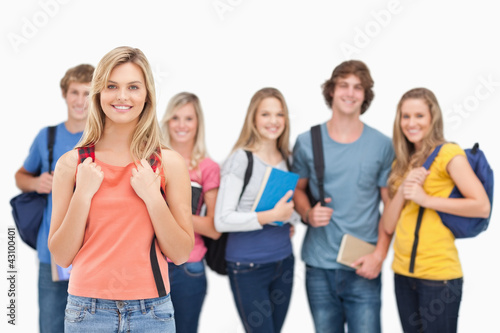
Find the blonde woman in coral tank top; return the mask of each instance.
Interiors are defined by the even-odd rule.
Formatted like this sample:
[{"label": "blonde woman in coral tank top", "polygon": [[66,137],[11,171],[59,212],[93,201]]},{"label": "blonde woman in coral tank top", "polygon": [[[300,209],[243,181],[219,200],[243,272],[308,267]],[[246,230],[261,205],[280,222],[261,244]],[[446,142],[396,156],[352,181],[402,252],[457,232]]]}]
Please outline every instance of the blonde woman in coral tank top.
[{"label": "blonde woman in coral tank top", "polygon": [[189,174],[184,160],[178,153],[166,148],[160,141],[160,131],[156,115],[156,99],[152,73],[146,57],[139,49],[119,47],[106,54],[98,64],[91,85],[88,122],[78,148],[63,155],[56,166],[53,182],[53,210],[49,241],[49,248],[57,264],[64,267],[72,265],[65,319],[65,332],[175,332],[174,314],[170,294],[167,257],[177,265],[187,261],[194,244],[194,237],[191,219],[191,192]]}]

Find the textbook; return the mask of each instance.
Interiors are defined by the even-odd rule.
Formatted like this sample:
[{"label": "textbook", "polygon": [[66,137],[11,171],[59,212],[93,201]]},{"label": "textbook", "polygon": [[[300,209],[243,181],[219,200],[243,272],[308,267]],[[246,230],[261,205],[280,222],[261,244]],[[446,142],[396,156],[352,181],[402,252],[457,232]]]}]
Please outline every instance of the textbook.
[{"label": "textbook", "polygon": [[[290,190],[294,191],[299,178],[298,174],[278,169],[271,167],[267,167],[261,186],[252,208],[252,211],[258,212],[272,209],[281,198]],[[283,226],[283,221],[276,221],[270,224],[272,225]]]},{"label": "textbook", "polygon": [[361,257],[368,254],[372,253],[375,249],[376,246],[348,234],[345,234],[342,239],[339,251],[337,258],[337,262],[349,266],[355,261]]}]

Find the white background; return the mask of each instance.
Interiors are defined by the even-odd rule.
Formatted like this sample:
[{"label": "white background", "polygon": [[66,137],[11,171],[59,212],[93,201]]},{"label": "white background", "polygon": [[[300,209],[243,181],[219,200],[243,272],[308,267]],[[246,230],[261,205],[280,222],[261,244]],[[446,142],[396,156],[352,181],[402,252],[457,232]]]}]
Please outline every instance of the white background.
[{"label": "white background", "polygon": [[[8,200],[19,192],[15,186],[14,173],[22,165],[32,141],[40,128],[66,120],[66,108],[59,89],[59,81],[69,67],[82,63],[96,64],[105,53],[118,46],[125,45],[137,47],[145,52],[155,72],[158,98],[158,117],[162,115],[169,97],[181,91],[192,91],[200,97],[207,119],[207,142],[211,156],[219,163],[224,160],[238,136],[250,98],[257,89],[272,85],[283,92],[291,113],[291,145],[299,133],[331,116],[324,103],[320,87],[338,63],[351,58],[363,60],[371,69],[376,97],[362,120],[391,137],[396,103],[405,91],[418,86],[424,86],[434,91],[445,114],[445,136],[465,148],[479,140],[494,169],[498,170],[499,160],[498,107],[500,100],[500,50],[498,36],[500,21],[493,1],[432,1],[428,0],[322,1],[207,0],[203,1],[119,1],[21,0],[0,3],[1,47],[1,68],[0,91],[4,118],[0,131],[3,154],[0,209],[0,305],[0,330],[11,332],[36,332],[38,319],[37,296],[37,260],[35,252],[19,241],[17,248],[16,327],[7,324],[7,228],[14,225]],[[490,227],[487,232],[474,239],[457,241],[465,277],[464,293],[459,322],[459,332],[490,332],[498,330],[498,301],[500,294],[494,268],[498,266],[499,238],[498,211],[494,208]],[[208,272],[209,288],[201,317],[200,332],[242,332],[226,278]],[[304,290],[304,268],[299,255],[305,227],[299,225],[293,241],[297,261],[294,290],[283,332],[314,332]],[[400,332],[390,266],[393,254],[391,249],[383,268],[382,320],[384,332]]]}]

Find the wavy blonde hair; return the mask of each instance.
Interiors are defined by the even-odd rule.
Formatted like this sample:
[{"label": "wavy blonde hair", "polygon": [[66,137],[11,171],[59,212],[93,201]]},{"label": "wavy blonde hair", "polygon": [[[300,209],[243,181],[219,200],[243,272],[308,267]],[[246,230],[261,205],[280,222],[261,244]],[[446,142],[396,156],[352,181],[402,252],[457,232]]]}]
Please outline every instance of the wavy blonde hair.
[{"label": "wavy blonde hair", "polygon": [[[406,92],[401,98],[398,104],[393,129],[393,142],[396,158],[393,164],[392,170],[388,180],[389,192],[390,196],[393,196],[409,171],[414,168],[422,166],[426,159],[436,146],[445,142],[443,131],[443,123],[442,112],[434,93],[428,89],[424,88],[415,88]],[[414,144],[407,140],[401,128],[401,116],[403,103],[409,99],[418,99],[423,101],[429,108],[431,119],[430,129],[423,138],[421,150],[415,150]]]},{"label": "wavy blonde hair", "polygon": [[205,140],[205,128],[203,112],[199,99],[195,94],[187,92],[182,92],[175,95],[170,99],[163,117],[160,123],[166,145],[170,147],[171,143],[168,126],[168,121],[172,119],[179,108],[190,103],[193,107],[197,118],[197,126],[194,145],[191,155],[190,166],[191,169],[196,169],[201,161],[207,156],[207,152]]},{"label": "wavy blonde hair", "polygon": [[156,115],[156,96],[153,76],[150,65],[146,57],[140,49],[125,46],[115,48],[109,52],[101,59],[96,68],[93,75],[89,96],[89,114],[83,135],[77,147],[82,147],[95,144],[99,141],[102,135],[106,118],[102,108],[100,99],[101,95],[101,91],[105,88],[112,70],[118,66],[127,63],[132,63],[140,67],[144,75],[147,94],[144,108],[139,117],[139,120],[132,137],[130,152],[135,161],[143,158],[147,159],[153,154],[155,154],[158,148],[165,148],[165,146],[161,141],[161,132]]},{"label": "wavy blonde hair", "polygon": [[232,150],[232,152],[240,148],[249,150],[253,150],[260,141],[261,137],[256,127],[256,115],[258,107],[263,100],[267,98],[275,98],[280,101],[285,115],[285,127],[283,132],[277,140],[277,148],[286,160],[290,154],[289,147],[290,124],[289,119],[289,113],[287,105],[281,92],[275,88],[268,87],[258,90],[253,96],[250,102],[242,129],[239,137]]}]

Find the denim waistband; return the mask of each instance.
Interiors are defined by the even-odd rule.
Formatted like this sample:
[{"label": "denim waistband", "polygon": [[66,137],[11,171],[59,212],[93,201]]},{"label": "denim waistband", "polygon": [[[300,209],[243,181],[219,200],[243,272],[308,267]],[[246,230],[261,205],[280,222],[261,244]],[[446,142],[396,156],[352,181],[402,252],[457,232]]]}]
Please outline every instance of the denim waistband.
[{"label": "denim waistband", "polygon": [[170,293],[165,296],[156,298],[135,300],[112,300],[95,298],[83,297],[80,296],[68,295],[67,303],[70,304],[87,308],[92,312],[95,312],[96,309],[107,310],[132,311],[140,310],[143,312],[145,312],[147,308],[160,305],[170,300]]}]

